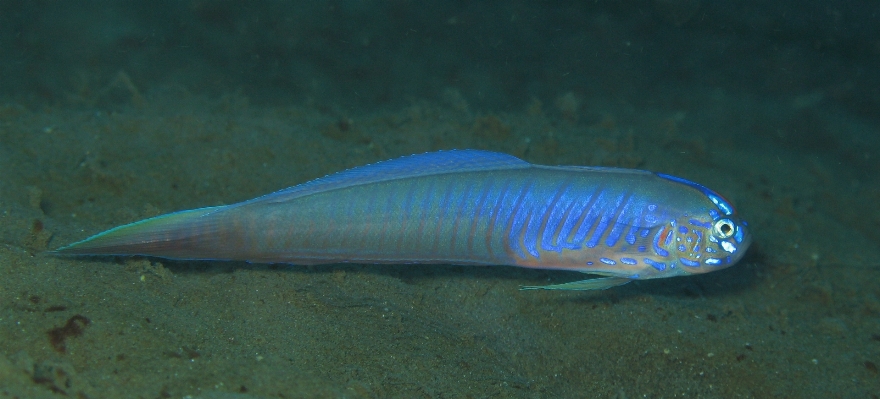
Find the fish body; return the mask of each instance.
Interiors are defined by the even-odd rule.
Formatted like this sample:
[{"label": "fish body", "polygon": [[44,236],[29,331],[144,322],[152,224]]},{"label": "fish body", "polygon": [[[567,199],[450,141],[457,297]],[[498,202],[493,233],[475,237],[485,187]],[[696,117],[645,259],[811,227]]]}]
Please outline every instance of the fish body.
[{"label": "fish body", "polygon": [[314,264],[341,263],[500,265],[578,271],[607,277],[537,288],[560,289],[601,289],[639,279],[659,278],[708,272],[731,266],[742,257],[752,238],[730,204],[719,195],[701,185],[676,177],[631,169],[534,165],[509,155],[477,150],[460,150],[419,154],[352,169],[240,203],[178,212],[121,226],[55,251],[60,254],[87,255],[142,255],[176,259],[240,260],[268,263]]}]

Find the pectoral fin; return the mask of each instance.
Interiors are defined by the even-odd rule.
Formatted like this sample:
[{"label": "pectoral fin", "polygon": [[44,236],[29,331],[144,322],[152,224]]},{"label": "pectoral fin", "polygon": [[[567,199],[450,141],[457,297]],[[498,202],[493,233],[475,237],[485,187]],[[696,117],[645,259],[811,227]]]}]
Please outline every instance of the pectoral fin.
[{"label": "pectoral fin", "polygon": [[587,290],[602,290],[613,287],[622,285],[632,281],[631,279],[616,277],[602,277],[571,282],[567,283],[542,286],[524,286],[519,289],[522,290],[570,290],[574,291]]}]

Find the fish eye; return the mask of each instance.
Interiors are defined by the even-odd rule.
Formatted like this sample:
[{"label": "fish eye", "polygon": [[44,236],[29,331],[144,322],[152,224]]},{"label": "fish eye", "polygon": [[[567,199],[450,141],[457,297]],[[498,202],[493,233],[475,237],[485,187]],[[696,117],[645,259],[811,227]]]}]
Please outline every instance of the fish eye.
[{"label": "fish eye", "polygon": [[720,219],[714,223],[713,228],[713,232],[718,236],[723,239],[727,238],[733,235],[735,231],[735,227],[732,221],[728,219]]}]

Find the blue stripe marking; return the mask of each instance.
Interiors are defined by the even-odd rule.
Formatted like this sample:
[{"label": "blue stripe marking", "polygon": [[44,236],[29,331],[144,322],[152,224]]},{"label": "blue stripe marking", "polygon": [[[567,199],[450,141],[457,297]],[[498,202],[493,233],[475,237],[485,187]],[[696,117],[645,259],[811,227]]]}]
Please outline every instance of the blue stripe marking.
[{"label": "blue stripe marking", "polygon": [[694,219],[689,219],[689,224],[693,225],[693,226],[706,228],[708,229],[712,227],[712,225],[709,221],[704,223],[698,220]]},{"label": "blue stripe marking", "polygon": [[503,211],[505,199],[508,197],[510,185],[510,181],[506,180],[500,192],[494,202],[488,220],[489,225],[486,240],[487,249],[494,258],[495,247],[494,249],[496,230],[503,231],[503,227],[499,228],[498,220],[505,220],[503,218],[499,219],[500,213]]},{"label": "blue stripe marking", "polygon": [[450,247],[450,251],[456,252],[457,239],[461,236],[461,221],[472,221],[476,210],[471,205],[475,202],[470,200],[470,196],[473,190],[474,183],[468,183],[465,187],[464,193],[461,195],[459,203],[456,206],[454,210],[454,221],[452,225],[452,236],[449,243]]},{"label": "blue stripe marking", "polygon": [[561,252],[562,248],[555,244],[558,240],[558,236],[554,235],[558,226],[562,222],[561,218],[570,207],[573,202],[567,194],[571,186],[566,184],[565,188],[557,197],[556,203],[548,216],[544,229],[542,233],[541,246],[543,250],[550,251]]},{"label": "blue stripe marking", "polygon": [[638,263],[636,259],[623,257],[624,258],[620,258],[620,261],[625,264],[630,265],[635,265]]},{"label": "blue stripe marking", "polygon": [[521,203],[515,214],[514,213],[509,233],[509,245],[521,258],[525,259],[525,254],[521,247],[521,231],[526,222],[526,218],[528,217],[528,211]]},{"label": "blue stripe marking", "polygon": [[629,216],[627,213],[627,209],[632,198],[628,196],[625,202],[614,211],[619,213],[617,218],[615,221],[611,231],[606,239],[605,244],[609,247],[614,247],[617,243],[622,235],[627,226],[625,219]]},{"label": "blue stripe marking", "polygon": [[733,207],[719,196],[714,194],[709,193],[708,196],[712,202],[718,206],[718,208],[728,216],[733,214]]},{"label": "blue stripe marking", "polygon": [[522,204],[526,202],[525,197],[528,197],[530,193],[530,184],[525,185],[511,205],[508,214],[504,216],[507,220],[508,232],[508,247],[517,254],[520,258],[525,259],[525,254],[520,247],[519,239],[520,235],[520,231],[527,215]]},{"label": "blue stripe marking", "polygon": [[611,231],[605,241],[605,244],[609,247],[614,247],[617,243],[622,235],[623,232],[627,226],[622,223],[615,223]]},{"label": "blue stripe marking", "polygon": [[659,271],[664,271],[666,268],[666,264],[662,262],[658,262],[653,260],[649,258],[644,258],[643,261],[647,264],[653,267]]},{"label": "blue stripe marking", "polygon": [[520,187],[519,191],[515,193],[507,187],[504,188],[508,191],[500,200],[502,203],[499,209],[498,214],[494,216],[496,220],[496,230],[500,226],[502,231],[506,232],[507,227],[511,221],[510,219],[517,210],[515,207],[519,198],[522,196],[524,191],[527,190],[528,186]]},{"label": "blue stripe marking", "polygon": [[[526,230],[524,234],[523,240],[527,250],[531,254],[536,258],[540,257],[537,247],[539,234],[541,233],[541,226],[544,216],[548,212],[550,212],[549,208],[550,204],[537,202],[530,205],[533,211],[530,216]],[[554,197],[557,198],[560,193],[560,190],[565,190],[561,186]]]},{"label": "blue stripe marking", "polygon": [[583,242],[589,232],[597,220],[599,211],[594,204],[588,211],[583,221],[577,231],[572,241],[572,244],[578,245]]},{"label": "blue stripe marking", "polygon": [[620,207],[624,197],[624,195],[620,195],[615,202],[614,210],[612,212],[603,214],[597,226],[586,245],[589,248],[594,248],[598,243],[602,236],[605,232],[610,224],[612,218],[617,212]]},{"label": "blue stripe marking", "polygon": [[598,243],[601,236],[607,228],[609,224],[610,220],[607,216],[603,215],[600,219],[589,240],[585,245],[588,248],[594,248]]},{"label": "blue stripe marking", "polygon": [[605,258],[603,257],[599,259],[601,262],[609,265],[616,265],[616,263],[615,261],[608,258]]},{"label": "blue stripe marking", "polygon": [[541,258],[537,250],[537,245],[538,231],[540,227],[540,213],[531,213],[525,230],[523,234],[523,242],[526,248],[526,251],[536,258]]},{"label": "blue stripe marking", "polygon": [[560,231],[557,237],[557,242],[560,247],[575,250],[580,249],[580,241],[576,239],[570,242],[568,238],[582,216],[589,212],[588,206],[592,198],[597,195],[598,190],[580,201],[575,201],[572,206],[572,210],[569,214]]},{"label": "blue stripe marking", "polygon": [[693,267],[699,267],[700,265],[701,264],[697,261],[693,261],[685,258],[679,258],[679,261],[686,266]]},{"label": "blue stripe marking", "polygon": [[[473,255],[475,242],[483,242],[485,245],[485,241],[479,240],[476,236],[476,231],[481,224],[488,224],[492,220],[484,216],[490,214],[494,209],[494,205],[493,196],[497,194],[498,190],[492,190],[496,184],[496,179],[490,179],[480,196],[472,223],[467,237],[469,254]],[[491,254],[491,249],[489,249],[487,244],[486,251]]]}]

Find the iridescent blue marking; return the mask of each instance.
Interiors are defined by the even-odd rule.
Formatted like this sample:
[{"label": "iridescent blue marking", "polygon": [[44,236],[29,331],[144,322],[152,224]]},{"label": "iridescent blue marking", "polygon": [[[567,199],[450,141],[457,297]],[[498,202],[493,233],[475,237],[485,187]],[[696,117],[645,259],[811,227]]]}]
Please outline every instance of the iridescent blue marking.
[{"label": "iridescent blue marking", "polygon": [[592,265],[595,263],[591,261],[588,261],[586,264],[591,266]]},{"label": "iridescent blue marking", "polygon": [[664,271],[666,268],[666,264],[662,262],[658,262],[653,260],[649,258],[644,258],[644,263],[645,263],[653,267],[659,271]]},{"label": "iridescent blue marking", "polygon": [[575,201],[572,209],[558,234],[557,242],[560,247],[563,248],[574,250],[580,249],[580,240],[567,241],[567,240],[578,221],[583,214],[590,211],[586,207],[595,193],[591,193],[590,195],[580,201]]},{"label": "iridescent blue marking", "polygon": [[679,252],[685,252],[686,250],[686,249],[685,245],[681,244],[680,243],[677,248]]},{"label": "iridescent blue marking", "polygon": [[728,216],[733,214],[733,210],[732,206],[725,201],[720,197],[714,194],[708,194],[708,196],[712,202],[718,206],[718,208]]},{"label": "iridescent blue marking", "polygon": [[638,246],[637,249],[638,252],[645,252],[647,248],[645,247],[647,246],[642,245],[640,246]]},{"label": "iridescent blue marking", "polygon": [[624,195],[620,195],[615,202],[614,210],[611,212],[607,212],[601,216],[598,224],[589,240],[586,245],[589,248],[594,248],[598,243],[602,235],[604,234],[611,222],[611,218],[615,215],[617,211],[620,207],[624,197]]},{"label": "iridescent blue marking", "polygon": [[714,220],[716,220],[720,218],[720,215],[716,210],[712,209],[708,211],[710,215],[713,219]]},{"label": "iridescent blue marking", "polygon": [[704,223],[698,220],[694,219],[689,219],[689,224],[694,225],[692,226],[707,228],[707,229],[712,227],[712,223],[706,222]]},{"label": "iridescent blue marking", "polygon": [[738,243],[742,243],[743,237],[742,229],[737,228],[737,230],[734,236],[734,237],[737,242]]},{"label": "iridescent blue marking", "polygon": [[575,202],[567,195],[571,185],[566,185],[564,191],[559,194],[556,204],[550,212],[543,233],[542,231],[541,247],[547,251],[562,252],[562,247],[555,244],[559,242],[559,237],[554,235],[559,225],[562,221],[561,218],[572,206]]},{"label": "iridescent blue marking", "polygon": [[[672,242],[673,238],[673,234],[670,232],[671,233],[667,235],[664,244],[664,246],[669,246]],[[680,238],[677,240],[680,241]]]},{"label": "iridescent blue marking", "polygon": [[718,243],[718,242],[717,238],[711,235],[708,238],[710,242],[717,243]]},{"label": "iridescent blue marking", "polygon": [[719,259],[715,258],[708,258],[704,260],[704,263],[708,265],[717,265],[721,263],[721,262]]},{"label": "iridescent blue marking", "polygon": [[528,208],[529,198],[531,195],[529,187],[527,185],[514,202],[514,204],[519,204],[518,208],[512,216],[512,220],[510,223],[510,229],[508,232],[508,245],[520,258],[524,259],[527,257],[520,246],[521,231],[525,223],[528,216]]},{"label": "iridescent blue marking", "polygon": [[522,249],[520,243],[520,232],[522,227],[525,223],[527,215],[528,214],[521,209],[514,217],[513,224],[509,232],[509,244],[510,248],[514,250],[519,257],[525,259],[525,254]]},{"label": "iridescent blue marking", "polygon": [[715,249],[711,247],[707,247],[706,250],[706,252],[712,253],[716,253],[718,251],[716,250]]},{"label": "iridescent blue marking", "polygon": [[613,247],[616,245],[620,238],[626,225],[621,223],[616,223],[612,228],[612,229],[605,241],[605,244],[609,247]]},{"label": "iridescent blue marking", "polygon": [[650,229],[646,228],[642,230],[639,235],[643,238],[646,238],[650,233]]},{"label": "iridescent blue marking", "polygon": [[[474,220],[477,209],[475,207],[471,208],[470,205],[476,203],[476,198],[471,198],[472,194],[480,195],[474,192],[474,183],[470,183],[465,186],[463,194],[459,203],[454,211],[455,213],[453,227],[454,231],[458,231],[462,227],[459,223],[460,220]],[[455,245],[456,241],[451,239],[450,244]],[[468,212],[464,214],[463,212]]]},{"label": "iridescent blue marking", "polygon": [[602,258],[599,259],[601,262],[609,265],[616,265],[616,263],[614,260],[607,258],[602,257]]},{"label": "iridescent blue marking", "polygon": [[629,265],[635,265],[638,263],[636,259],[630,258],[622,257],[624,258],[620,258],[621,263],[622,263]]},{"label": "iridescent blue marking", "polygon": [[541,221],[540,215],[544,213],[546,206],[537,212],[532,213],[526,226],[523,236],[523,242],[528,252],[537,259],[540,257],[537,248],[538,235],[540,228]]},{"label": "iridescent blue marking", "polygon": [[526,247],[527,251],[537,259],[539,256],[537,249],[543,216],[548,212],[550,212],[549,205],[545,203],[540,205],[540,208],[535,208],[533,203],[532,209],[535,210],[531,215],[524,234],[523,241]]},{"label": "iridescent blue marking", "polygon": [[607,228],[609,223],[609,219],[603,215],[599,220],[599,221],[590,238],[590,240],[584,245],[588,248],[594,248],[598,243],[601,236]]},{"label": "iridescent blue marking", "polygon": [[679,226],[679,233],[683,234],[687,234],[689,230],[688,229],[687,227],[682,225],[683,226]]},{"label": "iridescent blue marking", "polygon": [[625,238],[625,241],[630,245],[634,245],[637,239],[635,234],[638,230],[638,226],[632,226],[627,234]]},{"label": "iridescent blue marking", "polygon": [[[576,233],[574,242],[583,242],[586,238],[587,235],[592,228],[597,222],[597,219],[599,219],[599,215],[591,210],[587,217],[581,226]],[[590,243],[588,242],[583,245],[589,248],[595,247],[596,243]]]},{"label": "iridescent blue marking", "polygon": [[698,261],[692,261],[688,259],[684,258],[679,258],[679,261],[686,266],[693,267],[699,267],[700,265]]},{"label": "iridescent blue marking", "polygon": [[722,249],[730,253],[734,253],[737,249],[735,245],[728,241],[722,241],[721,244]]},{"label": "iridescent blue marking", "polygon": [[614,222],[612,229],[605,242],[608,247],[613,247],[616,245],[627,226],[625,218],[628,218],[627,211],[631,198],[630,196],[626,201],[626,202],[616,208],[615,213],[619,211],[618,217]]},{"label": "iridescent blue marking", "polygon": [[601,211],[598,207],[600,206],[604,192],[600,192],[595,202],[589,208],[582,223],[576,232],[571,244],[580,246],[583,241],[595,223]]}]

